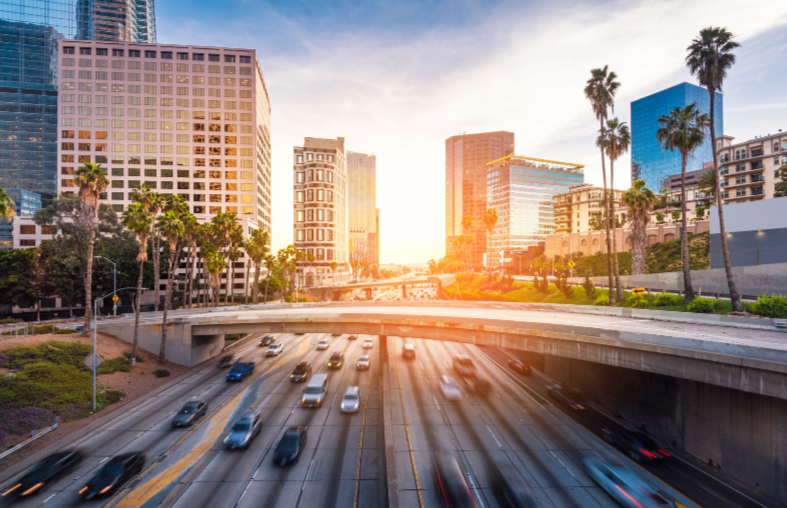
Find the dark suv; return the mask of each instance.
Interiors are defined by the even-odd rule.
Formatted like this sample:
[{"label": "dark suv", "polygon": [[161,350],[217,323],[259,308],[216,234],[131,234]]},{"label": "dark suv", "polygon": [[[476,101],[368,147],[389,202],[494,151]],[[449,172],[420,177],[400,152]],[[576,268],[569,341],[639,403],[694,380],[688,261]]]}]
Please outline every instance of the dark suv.
[{"label": "dark suv", "polygon": [[328,363],[328,368],[341,368],[344,362],[344,356],[343,352],[336,351],[332,353]]},{"label": "dark suv", "polygon": [[456,373],[459,377],[476,377],[476,372],[475,365],[470,357],[466,355],[455,355],[453,358],[453,366]]},{"label": "dark suv", "polygon": [[613,431],[607,428],[602,428],[604,440],[626,453],[629,457],[637,462],[653,462],[672,456],[662,449],[648,436],[641,432],[634,432],[623,428]]},{"label": "dark suv", "polygon": [[311,365],[309,361],[304,361],[297,364],[294,369],[290,376],[291,382],[303,382],[308,380],[311,375],[312,371]]}]

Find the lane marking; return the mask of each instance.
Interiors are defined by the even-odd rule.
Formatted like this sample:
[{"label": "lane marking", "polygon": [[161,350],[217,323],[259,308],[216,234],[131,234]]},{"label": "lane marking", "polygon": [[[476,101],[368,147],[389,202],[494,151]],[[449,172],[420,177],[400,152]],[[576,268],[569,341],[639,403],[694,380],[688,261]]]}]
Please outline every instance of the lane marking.
[{"label": "lane marking", "polygon": [[52,494],[52,495],[47,498],[47,499],[42,502],[42,504],[46,503],[47,502],[56,496],[56,494]]},{"label": "lane marking", "polygon": [[477,499],[478,499],[479,503],[481,506],[481,508],[485,508],[480,491],[477,488],[474,483],[472,477],[471,473],[466,473],[472,489],[475,493]]},{"label": "lane marking", "polygon": [[503,446],[498,440],[495,435],[492,431],[488,424],[486,427],[493,438],[498,445],[502,450]]},{"label": "lane marking", "polygon": [[576,479],[576,477],[567,465],[564,463],[562,461],[552,450],[549,450],[550,452],[555,458],[569,473],[569,474]]},{"label": "lane marking", "polygon": [[106,457],[99,462],[99,464],[100,464],[108,460],[109,458],[109,456]]},{"label": "lane marking", "polygon": [[358,504],[359,491],[361,468],[362,455],[365,431],[365,427],[367,414],[369,394],[370,392],[370,387],[372,376],[373,366],[375,362],[370,362],[366,393],[366,397],[364,407],[363,421],[361,430],[361,434],[359,450],[358,464],[357,468],[356,487],[355,493],[354,508],[357,508]]},{"label": "lane marking", "polygon": [[422,362],[419,359],[419,363],[420,365],[422,370],[425,370],[425,368]]},{"label": "lane marking", "polygon": [[[414,455],[409,432],[409,424],[406,417],[405,406],[403,398],[402,388],[398,362],[398,356],[396,353],[396,346],[397,342],[395,337],[393,337],[394,343],[394,362],[396,371],[401,403],[404,426],[408,444],[408,448],[410,455],[418,496],[420,508],[424,508],[424,504],[416,465],[414,459]],[[387,397],[388,393],[383,396]]]},{"label": "lane marking", "polygon": [[437,400],[436,398],[437,397],[433,395],[433,398],[437,407],[438,411],[440,411],[441,410],[440,405]]}]

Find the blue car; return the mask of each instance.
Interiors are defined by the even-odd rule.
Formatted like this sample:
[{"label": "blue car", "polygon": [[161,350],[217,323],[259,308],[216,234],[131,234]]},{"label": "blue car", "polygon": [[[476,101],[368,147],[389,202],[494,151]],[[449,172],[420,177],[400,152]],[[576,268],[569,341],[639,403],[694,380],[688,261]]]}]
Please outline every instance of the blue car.
[{"label": "blue car", "polygon": [[227,374],[226,379],[228,382],[237,381],[242,381],[246,375],[253,373],[255,366],[255,362],[250,362],[246,363],[239,363],[233,366]]}]

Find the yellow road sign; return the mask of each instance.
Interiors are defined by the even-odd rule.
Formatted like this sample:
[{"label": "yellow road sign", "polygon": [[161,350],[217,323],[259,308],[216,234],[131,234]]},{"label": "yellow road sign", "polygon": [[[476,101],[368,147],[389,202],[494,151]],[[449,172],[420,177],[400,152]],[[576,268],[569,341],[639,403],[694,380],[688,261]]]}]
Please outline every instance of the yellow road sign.
[{"label": "yellow road sign", "polygon": [[645,288],[633,288],[632,290],[632,294],[637,295],[645,294]]},{"label": "yellow road sign", "polygon": [[576,265],[576,263],[572,260],[570,260],[568,264],[568,265],[570,268],[574,268]]},{"label": "yellow road sign", "polygon": [[115,294],[112,298],[113,302],[117,302],[119,299],[120,298],[116,295]]}]

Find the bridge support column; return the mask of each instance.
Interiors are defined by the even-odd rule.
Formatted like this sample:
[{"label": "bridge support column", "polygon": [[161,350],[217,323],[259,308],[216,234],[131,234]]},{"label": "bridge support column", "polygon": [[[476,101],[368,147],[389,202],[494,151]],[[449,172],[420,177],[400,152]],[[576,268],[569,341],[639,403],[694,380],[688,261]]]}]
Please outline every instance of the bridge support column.
[{"label": "bridge support column", "polygon": [[368,300],[372,300],[372,289],[374,289],[370,287],[365,289],[366,295],[366,299]]},{"label": "bridge support column", "polygon": [[405,299],[407,298],[407,287],[406,285],[402,285],[402,298]]}]

